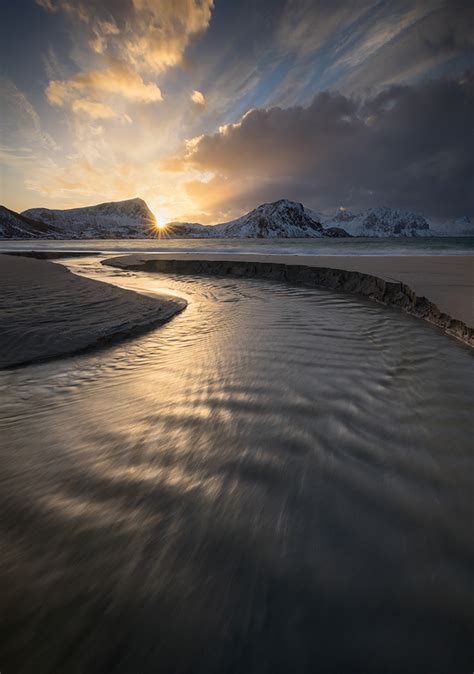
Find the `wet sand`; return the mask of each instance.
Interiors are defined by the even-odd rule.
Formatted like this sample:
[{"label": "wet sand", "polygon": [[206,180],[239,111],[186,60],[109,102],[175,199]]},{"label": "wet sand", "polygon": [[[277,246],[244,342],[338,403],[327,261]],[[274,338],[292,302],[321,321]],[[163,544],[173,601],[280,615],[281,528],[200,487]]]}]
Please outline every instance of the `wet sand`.
[{"label": "wet sand", "polygon": [[159,296],[151,297],[118,288],[112,285],[76,276],[64,267],[50,262],[11,256],[0,255],[0,368],[16,366],[84,350],[118,338],[133,335],[165,322],[186,306],[185,301]]},{"label": "wet sand", "polygon": [[[474,256],[305,256],[207,253],[162,253],[125,255],[107,259],[104,263],[123,268],[171,271],[193,274],[197,272],[253,276],[259,274],[292,282],[323,286],[361,294],[386,304],[393,304],[438,326],[468,344],[474,345]],[[307,272],[308,268],[315,270],[312,275]]]}]

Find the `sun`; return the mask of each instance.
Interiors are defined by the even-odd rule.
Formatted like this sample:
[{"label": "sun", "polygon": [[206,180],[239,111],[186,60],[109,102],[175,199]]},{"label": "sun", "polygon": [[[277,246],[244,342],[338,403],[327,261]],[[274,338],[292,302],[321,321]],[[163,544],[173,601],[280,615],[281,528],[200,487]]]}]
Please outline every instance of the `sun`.
[{"label": "sun", "polygon": [[158,209],[155,209],[152,211],[155,219],[154,229],[158,234],[163,233],[166,229],[167,224],[168,220],[166,214],[162,211]]}]

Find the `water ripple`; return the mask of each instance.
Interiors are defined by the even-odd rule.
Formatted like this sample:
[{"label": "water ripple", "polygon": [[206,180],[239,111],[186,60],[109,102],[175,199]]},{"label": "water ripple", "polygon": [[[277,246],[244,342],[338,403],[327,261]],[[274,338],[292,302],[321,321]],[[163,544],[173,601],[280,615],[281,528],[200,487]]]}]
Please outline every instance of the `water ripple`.
[{"label": "water ripple", "polygon": [[6,673],[85,674],[211,673],[281,674],[307,672],[453,674],[470,670],[469,660],[474,619],[473,446],[474,357],[470,350],[414,318],[354,297],[260,281],[126,273],[101,266],[86,258],[69,263],[78,272],[147,293],[164,291],[186,298],[188,309],[157,331],[104,351],[0,373],[0,415],[1,447],[0,666]]}]

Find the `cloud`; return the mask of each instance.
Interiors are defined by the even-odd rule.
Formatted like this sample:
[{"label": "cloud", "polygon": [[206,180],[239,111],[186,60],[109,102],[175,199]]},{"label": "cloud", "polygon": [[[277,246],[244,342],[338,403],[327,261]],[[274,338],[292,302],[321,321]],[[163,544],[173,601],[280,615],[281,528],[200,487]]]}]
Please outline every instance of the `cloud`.
[{"label": "cloud", "polygon": [[63,11],[72,19],[80,23],[90,31],[91,37],[89,44],[93,51],[100,54],[107,53],[122,60],[139,69],[147,69],[153,72],[161,72],[180,63],[192,37],[206,30],[209,25],[215,0],[74,0],[37,0],[37,4],[49,11]]},{"label": "cloud", "polygon": [[134,0],[135,13],[134,18],[134,29],[126,42],[126,49],[134,63],[139,66],[145,66],[154,71],[160,71],[180,63],[192,36],[204,31],[209,26],[214,0],[160,0]]},{"label": "cloud", "polygon": [[54,80],[50,82],[46,90],[47,99],[52,105],[63,106],[66,102],[71,101],[86,94],[97,99],[112,96],[118,96],[131,101],[145,103],[159,102],[163,100],[160,88],[154,83],[145,83],[139,74],[129,69],[126,65],[115,61],[107,68],[103,70],[98,70],[81,73],[68,80]]},{"label": "cloud", "polygon": [[109,106],[102,103],[98,103],[87,99],[76,99],[71,106],[74,113],[78,113],[82,112],[87,115],[95,119],[109,119],[117,117],[117,113]]},{"label": "cloud", "polygon": [[46,10],[50,12],[52,12],[56,11],[56,8],[52,1],[53,0],[36,0],[36,4]]},{"label": "cloud", "polygon": [[98,54],[101,54],[105,52],[107,47],[107,36],[117,35],[121,32],[113,20],[99,21],[93,26],[92,30],[95,36],[89,43],[92,50]]},{"label": "cloud", "polygon": [[[30,174],[26,182],[27,188],[36,194],[33,204],[48,206],[54,208],[63,208],[88,205],[105,201],[121,200],[138,196],[146,200],[151,209],[166,221],[170,221],[179,213],[189,213],[193,207],[193,203],[185,191],[177,186],[174,179],[160,173],[158,162],[128,161],[120,161],[109,152],[99,158],[80,153],[65,160],[61,158],[37,166],[35,171]],[[155,176],[152,182],[150,176]]]},{"label": "cloud", "polygon": [[192,101],[193,102],[198,105],[203,106],[204,106],[206,102],[203,93],[197,90],[194,90],[191,95],[190,97]]},{"label": "cloud", "polygon": [[1,135],[8,143],[11,148],[27,145],[35,150],[54,151],[59,148],[51,135],[44,131],[39,115],[24,93],[8,78],[0,77],[0,92],[1,106],[0,125]]},{"label": "cloud", "polygon": [[364,100],[332,92],[319,93],[308,107],[257,109],[246,114],[239,123],[222,126],[217,133],[200,136],[188,143],[184,159],[189,167],[215,175],[212,181],[192,181],[187,188],[203,210],[208,205],[217,210],[224,207],[237,209],[255,206],[255,202],[280,197],[293,198],[304,201],[314,208],[329,209],[342,205],[353,208],[381,205],[408,208],[441,215],[474,214],[474,144],[471,113],[474,108],[474,71],[469,71],[461,80],[438,79],[409,86],[393,86]]},{"label": "cloud", "polygon": [[0,126],[0,136],[2,140],[0,144],[0,203],[8,203],[14,208],[24,200],[22,193],[24,186],[25,175],[32,175],[36,170],[39,162],[49,162],[49,157],[57,156],[60,148],[52,136],[44,129],[37,111],[25,94],[9,79],[0,76],[0,99],[1,103]]}]

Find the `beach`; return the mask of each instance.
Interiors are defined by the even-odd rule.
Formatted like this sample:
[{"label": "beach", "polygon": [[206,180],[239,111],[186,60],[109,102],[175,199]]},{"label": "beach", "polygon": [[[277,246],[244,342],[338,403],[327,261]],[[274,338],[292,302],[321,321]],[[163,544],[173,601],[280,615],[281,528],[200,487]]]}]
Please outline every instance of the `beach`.
[{"label": "beach", "polygon": [[0,309],[2,318],[0,336],[0,367],[12,367],[77,352],[89,348],[102,345],[114,339],[132,336],[165,322],[185,307],[185,301],[157,296],[149,297],[93,280],[82,278],[73,274],[63,266],[46,261],[6,255],[0,255]]},{"label": "beach", "polygon": [[[472,536],[474,352],[427,322],[353,292],[280,281],[272,277],[126,270],[99,263],[107,256],[65,258],[60,264],[17,259],[11,262],[36,264],[30,285],[53,265],[58,287],[71,277],[70,298],[83,279],[108,292],[101,280],[135,298],[137,289],[157,297],[169,293],[188,302],[185,310],[157,328],[68,357],[0,371],[0,504],[1,570],[0,661],[4,672],[186,674],[235,672],[281,674],[323,671],[405,674],[464,672],[471,662],[473,613]],[[33,331],[32,316],[25,314],[23,325]]]},{"label": "beach", "polygon": [[114,0],[29,0],[0,3],[4,66],[0,79],[0,618],[0,674],[474,674],[474,414],[474,48],[474,2],[318,2],[310,0]]}]

